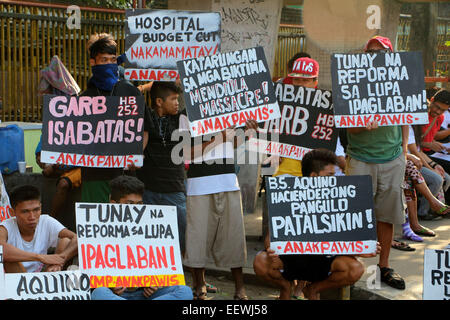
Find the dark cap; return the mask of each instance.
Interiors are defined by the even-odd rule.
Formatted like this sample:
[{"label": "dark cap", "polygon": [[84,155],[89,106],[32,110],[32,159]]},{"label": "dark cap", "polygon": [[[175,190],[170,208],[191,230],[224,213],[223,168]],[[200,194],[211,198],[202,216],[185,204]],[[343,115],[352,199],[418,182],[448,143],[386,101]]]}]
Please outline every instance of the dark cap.
[{"label": "dark cap", "polygon": [[439,102],[443,103],[447,105],[450,105],[450,93],[449,91],[444,89],[440,89],[433,97],[433,100]]}]

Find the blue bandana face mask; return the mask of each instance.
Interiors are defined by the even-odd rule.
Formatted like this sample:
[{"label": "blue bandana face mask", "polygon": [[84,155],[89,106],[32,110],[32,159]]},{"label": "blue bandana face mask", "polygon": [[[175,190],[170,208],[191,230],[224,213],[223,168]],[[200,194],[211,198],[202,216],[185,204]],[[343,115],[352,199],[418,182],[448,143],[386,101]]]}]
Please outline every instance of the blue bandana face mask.
[{"label": "blue bandana face mask", "polygon": [[92,67],[92,71],[93,75],[91,79],[95,86],[100,89],[104,91],[111,91],[116,83],[117,83],[119,79],[118,64],[99,64],[101,65],[96,65]]}]

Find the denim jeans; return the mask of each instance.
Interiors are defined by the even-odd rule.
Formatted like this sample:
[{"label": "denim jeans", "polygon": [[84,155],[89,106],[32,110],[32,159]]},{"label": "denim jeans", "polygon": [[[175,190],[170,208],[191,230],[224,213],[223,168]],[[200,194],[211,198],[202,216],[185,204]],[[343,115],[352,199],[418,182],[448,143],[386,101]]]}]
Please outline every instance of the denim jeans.
[{"label": "denim jeans", "polygon": [[143,294],[143,289],[140,288],[135,291],[128,292],[128,291],[123,292],[120,296],[114,294],[112,290],[106,287],[101,287],[94,289],[91,295],[91,300],[192,300],[193,298],[192,290],[188,286],[180,285],[175,286],[164,287],[157,290],[154,294],[147,298]]},{"label": "denim jeans", "polygon": [[169,205],[177,207],[178,233],[179,235],[180,249],[182,253],[185,251],[185,241],[186,219],[186,196],[183,192],[165,193],[159,193],[146,190],[145,189],[143,197],[144,204],[163,205]]}]

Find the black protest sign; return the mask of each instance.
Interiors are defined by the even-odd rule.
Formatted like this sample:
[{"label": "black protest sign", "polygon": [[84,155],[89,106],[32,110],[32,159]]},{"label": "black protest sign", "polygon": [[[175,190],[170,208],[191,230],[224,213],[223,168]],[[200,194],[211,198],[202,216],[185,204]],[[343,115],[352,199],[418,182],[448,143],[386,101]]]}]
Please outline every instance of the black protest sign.
[{"label": "black protest sign", "polygon": [[450,300],[450,249],[448,248],[444,250],[425,249],[424,258],[423,294],[423,300]]},{"label": "black protest sign", "polygon": [[221,18],[219,13],[207,12],[195,12],[167,10],[128,9],[126,13],[127,22],[125,43],[126,53],[125,78],[129,80],[148,81],[175,81],[178,76],[176,64],[178,60],[190,59],[215,54],[220,51],[221,35]]},{"label": "black protest sign", "polygon": [[76,203],[76,215],[78,246],[78,255],[80,262],[80,269],[90,276],[91,287],[139,287],[185,285],[178,235],[176,206],[137,205],[127,204],[108,204]]},{"label": "black protest sign", "polygon": [[260,125],[262,128],[258,134],[258,138],[250,138],[249,145],[250,150],[267,154],[275,154],[283,157],[301,160],[305,154],[312,149],[323,148],[335,151],[336,147],[338,132],[334,126],[333,111],[333,106],[331,100],[331,92],[329,91],[287,84],[275,83],[275,93],[281,112],[281,118],[269,120]]},{"label": "black protest sign", "polygon": [[377,121],[380,126],[428,124],[427,106],[422,58],[420,52],[397,52],[395,53],[334,54],[331,58],[332,88],[336,127],[365,127],[369,121]]},{"label": "black protest sign", "polygon": [[187,113],[190,124],[190,132],[193,137],[209,134],[221,131],[232,126],[240,127],[245,125],[246,121],[251,119],[260,122],[280,117],[279,109],[274,92],[273,85],[264,52],[263,47],[257,47],[177,62],[178,68],[184,89],[184,94]]},{"label": "black protest sign", "polygon": [[116,96],[102,96],[90,97],[84,96],[74,97],[47,95],[44,99],[41,162],[46,163],[60,164],[87,167],[97,167],[122,168],[132,164],[140,167],[143,162],[143,138],[145,101],[143,96],[120,97]]},{"label": "black protest sign", "polygon": [[266,177],[266,186],[271,248],[278,254],[353,254],[374,253],[376,249],[376,238],[375,221],[373,211],[371,176],[321,176],[319,177]]},{"label": "black protest sign", "polygon": [[5,299],[18,300],[91,300],[89,276],[77,270],[72,271],[46,272],[22,273],[11,273],[5,274]]}]

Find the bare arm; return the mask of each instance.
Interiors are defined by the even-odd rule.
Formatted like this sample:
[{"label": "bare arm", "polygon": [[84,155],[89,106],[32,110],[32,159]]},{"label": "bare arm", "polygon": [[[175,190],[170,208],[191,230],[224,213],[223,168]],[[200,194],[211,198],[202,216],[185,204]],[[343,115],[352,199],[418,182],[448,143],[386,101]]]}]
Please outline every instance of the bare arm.
[{"label": "bare arm", "polygon": [[3,246],[3,257],[5,262],[20,262],[37,261],[41,262],[45,264],[59,264],[64,263],[64,259],[58,255],[44,255],[26,251],[19,249],[12,245],[7,243],[8,233],[5,227],[0,226],[0,245]]},{"label": "bare arm", "polygon": [[409,132],[409,127],[405,125],[403,125],[402,128],[402,147],[404,155],[406,156],[408,152],[408,148]]},{"label": "bare arm", "polygon": [[435,140],[438,140],[439,141],[444,139],[449,136],[450,136],[450,129],[447,129],[439,131],[435,134]]}]

